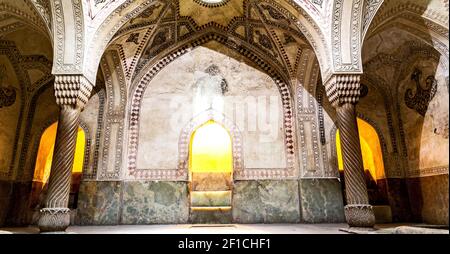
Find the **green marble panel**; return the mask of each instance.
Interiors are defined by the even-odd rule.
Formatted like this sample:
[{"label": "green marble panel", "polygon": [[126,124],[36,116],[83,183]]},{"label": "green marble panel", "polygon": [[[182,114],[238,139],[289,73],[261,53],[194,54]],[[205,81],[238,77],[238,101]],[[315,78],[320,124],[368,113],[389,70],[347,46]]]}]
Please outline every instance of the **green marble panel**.
[{"label": "green marble panel", "polygon": [[298,185],[298,181],[288,181],[262,180],[260,181],[236,181],[233,190],[233,201],[232,209],[233,219],[235,223],[297,223],[300,219],[299,208]]},{"label": "green marble panel", "polygon": [[131,182],[124,182],[122,214],[121,223],[124,224],[172,224],[187,223],[189,216],[189,210],[188,187],[186,182],[150,182],[152,181],[146,182],[135,181]]},{"label": "green marble panel", "polygon": [[76,224],[81,225],[115,225],[119,224],[120,194],[122,183],[115,181],[83,181],[80,186],[77,209],[77,215],[75,221]]},{"label": "green marble panel", "polygon": [[340,183],[337,179],[301,179],[299,183],[300,185],[301,205],[302,221],[308,223],[340,223],[345,222],[343,199]]}]

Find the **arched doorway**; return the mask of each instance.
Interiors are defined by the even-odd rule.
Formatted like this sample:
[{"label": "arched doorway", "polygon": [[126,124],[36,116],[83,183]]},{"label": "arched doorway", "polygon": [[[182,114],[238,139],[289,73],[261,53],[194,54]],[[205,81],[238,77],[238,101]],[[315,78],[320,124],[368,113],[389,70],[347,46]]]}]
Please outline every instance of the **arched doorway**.
[{"label": "arched doorway", "polygon": [[[369,203],[372,205],[383,206],[388,205],[387,192],[385,182],[381,180],[385,179],[385,172],[383,158],[383,152],[379,136],[376,130],[372,125],[360,118],[357,119],[363,164],[366,178],[367,189],[368,187]],[[344,170],[341,147],[339,130],[336,130],[336,147],[338,166],[343,189],[343,193],[345,193],[345,189]],[[344,196],[344,203],[346,200]]]},{"label": "arched doorway", "polygon": [[[30,208],[37,209],[42,207],[47,190],[51,169],[58,122],[55,122],[45,130],[41,136],[38,150],[36,160],[34,174],[32,182],[32,188],[30,202]],[[78,193],[80,184],[84,161],[85,151],[85,145],[86,141],[85,136],[85,131],[79,126],[76,144],[76,148],[72,172],[71,190],[70,191],[69,208],[73,209],[77,208]]]},{"label": "arched doorway", "polygon": [[191,208],[190,213],[190,219],[192,223],[230,223],[232,219],[231,208],[233,169],[232,139],[228,131],[221,125],[212,120],[209,120],[194,131],[191,137],[189,151],[190,204]]}]

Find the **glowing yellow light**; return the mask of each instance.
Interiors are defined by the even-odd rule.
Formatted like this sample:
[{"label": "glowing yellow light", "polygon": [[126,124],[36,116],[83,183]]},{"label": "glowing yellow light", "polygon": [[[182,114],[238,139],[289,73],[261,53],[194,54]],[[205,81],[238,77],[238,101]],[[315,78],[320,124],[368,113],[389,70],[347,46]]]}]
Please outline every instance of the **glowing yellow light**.
[{"label": "glowing yellow light", "polygon": [[228,132],[220,125],[213,121],[209,121],[197,129],[192,136],[190,146],[190,166],[191,172],[202,172],[204,173],[209,172],[213,173],[226,172],[232,172],[233,168],[232,157],[232,151],[231,138]]},{"label": "glowing yellow light", "polygon": [[[369,124],[363,120],[358,118],[357,120],[359,132],[363,162],[365,170],[369,170],[370,174],[374,180],[385,178],[384,166],[381,147],[378,135],[375,129]],[[340,171],[344,170],[342,155],[339,129],[336,134],[336,148],[338,160],[338,166]]]},{"label": "glowing yellow light", "polygon": [[75,154],[74,159],[74,163],[72,173],[82,173],[84,161],[85,145],[85,133],[82,128],[78,128],[78,133],[77,137]]},{"label": "glowing yellow light", "polygon": [[[46,129],[41,137],[38,153],[36,161],[34,174],[33,181],[42,182],[44,186],[49,179],[53,156],[54,146],[56,138],[57,128],[57,123],[55,123]],[[76,144],[76,148],[74,161],[72,173],[81,173],[83,168],[84,155],[85,145],[85,134],[83,130],[79,127],[78,134]]]},{"label": "glowing yellow light", "polygon": [[49,176],[51,166],[55,140],[56,139],[57,123],[55,123],[46,129],[41,137],[38,153],[36,161],[33,181],[46,182]]}]

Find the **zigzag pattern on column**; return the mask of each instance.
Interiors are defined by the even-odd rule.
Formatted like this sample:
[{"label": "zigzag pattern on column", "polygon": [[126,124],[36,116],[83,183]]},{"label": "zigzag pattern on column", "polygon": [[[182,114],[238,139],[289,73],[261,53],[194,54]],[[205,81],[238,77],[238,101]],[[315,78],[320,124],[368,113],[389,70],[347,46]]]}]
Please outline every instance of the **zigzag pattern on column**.
[{"label": "zigzag pattern on column", "polygon": [[57,75],[55,78],[55,93],[56,101],[58,105],[74,105],[82,110],[88,101],[90,97],[93,86],[83,75]]},{"label": "zigzag pattern on column", "polygon": [[330,77],[330,79],[326,82],[325,87],[326,93],[329,100],[331,104],[335,107],[345,103],[350,103],[354,104],[359,101],[360,93],[360,74],[337,74]]}]

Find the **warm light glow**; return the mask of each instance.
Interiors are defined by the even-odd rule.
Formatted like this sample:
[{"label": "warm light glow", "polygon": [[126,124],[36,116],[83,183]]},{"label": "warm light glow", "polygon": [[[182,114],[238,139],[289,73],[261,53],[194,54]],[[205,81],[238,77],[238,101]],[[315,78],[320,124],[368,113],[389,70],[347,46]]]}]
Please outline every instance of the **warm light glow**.
[{"label": "warm light glow", "polygon": [[209,4],[215,4],[223,2],[225,0],[201,0],[201,1],[206,3]]},{"label": "warm light glow", "polygon": [[220,125],[213,121],[209,121],[197,129],[192,135],[190,147],[190,166],[191,172],[209,172],[213,173],[226,172],[231,172],[233,171],[231,138],[228,132]]},{"label": "warm light glow", "polygon": [[[384,166],[381,147],[378,135],[375,129],[369,124],[363,120],[358,118],[357,120],[359,132],[363,162],[365,170],[369,170],[371,175],[374,180],[381,179],[385,178]],[[336,148],[338,160],[338,166],[340,171],[344,170],[342,155],[339,129],[336,134]]]},{"label": "warm light glow", "polygon": [[[55,123],[46,129],[41,137],[38,153],[36,161],[34,174],[33,181],[39,182],[43,183],[42,188],[49,179],[53,156],[54,146],[56,138],[57,128],[57,123]],[[78,132],[74,162],[72,173],[81,173],[83,168],[84,155],[85,143],[85,134],[83,130],[79,127]]]}]

